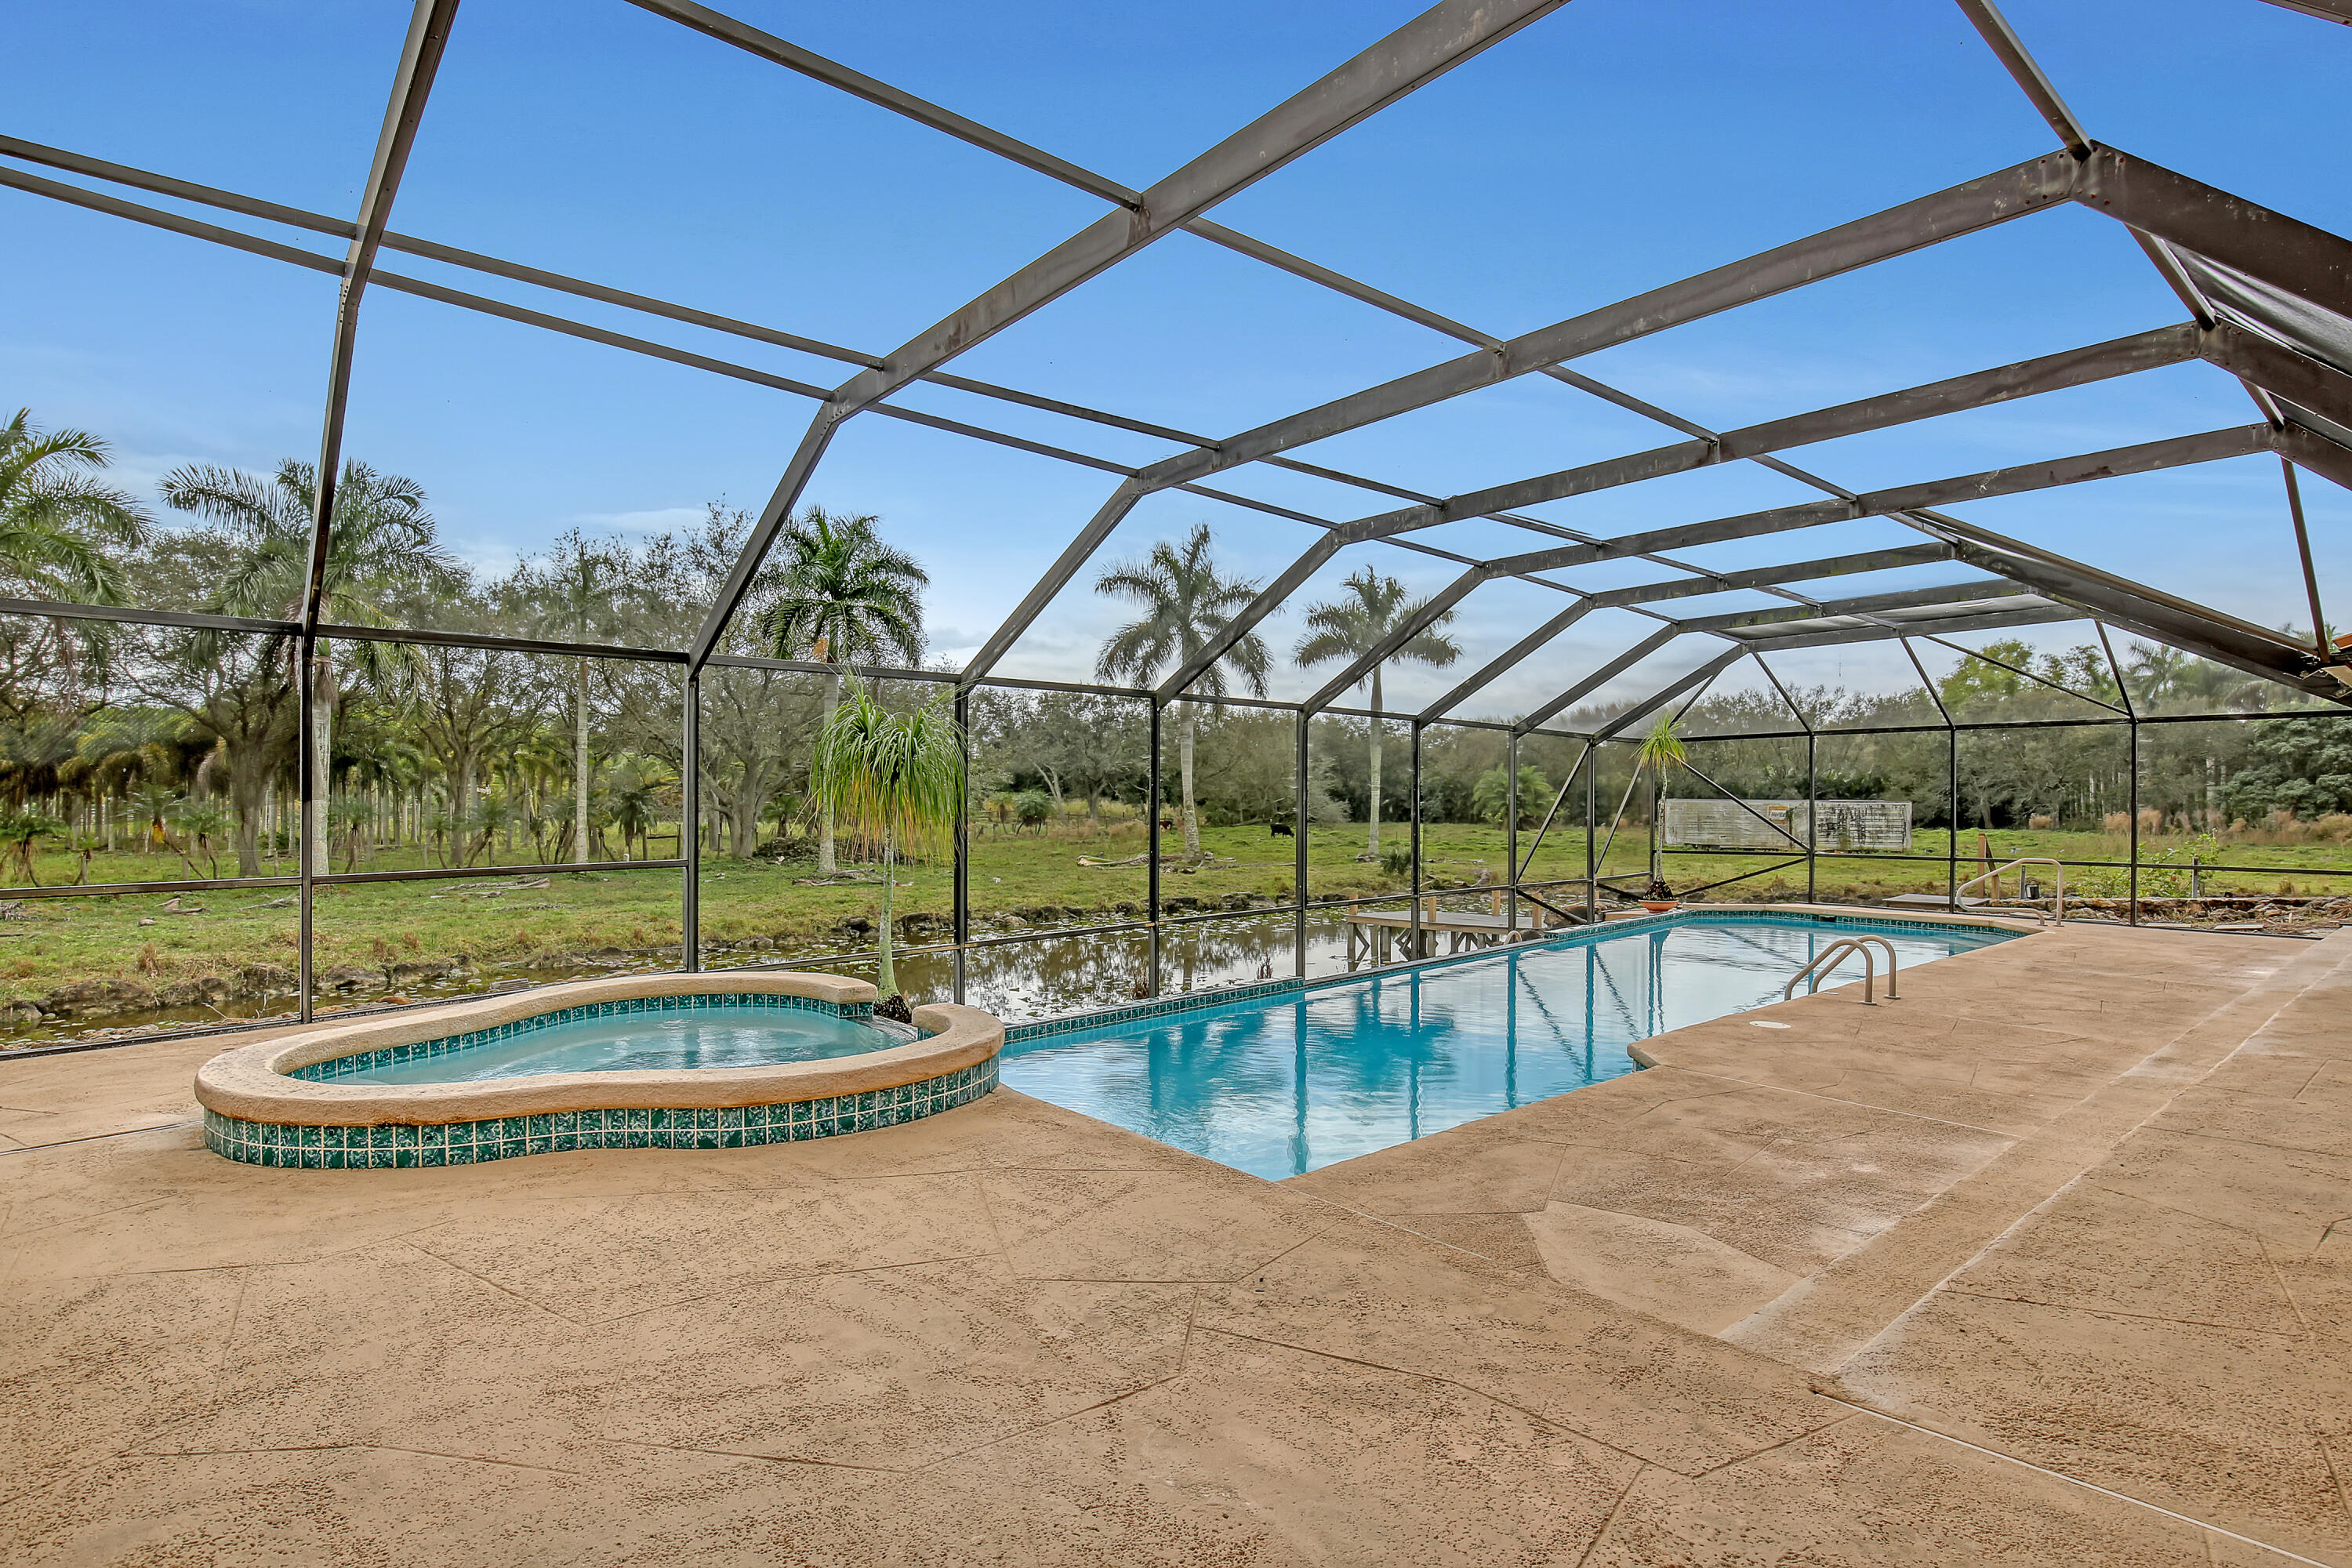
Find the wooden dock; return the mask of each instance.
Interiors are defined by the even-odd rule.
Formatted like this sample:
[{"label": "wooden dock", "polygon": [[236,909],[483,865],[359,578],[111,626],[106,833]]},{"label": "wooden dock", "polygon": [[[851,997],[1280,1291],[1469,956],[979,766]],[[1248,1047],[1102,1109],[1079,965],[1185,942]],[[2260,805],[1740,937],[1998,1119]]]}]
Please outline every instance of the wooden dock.
[{"label": "wooden dock", "polygon": [[1500,892],[1492,897],[1493,911],[1483,913],[1440,910],[1434,898],[1424,898],[1417,930],[1412,913],[1351,909],[1347,915],[1347,966],[1351,972],[1364,965],[1377,967],[1397,961],[1439,957],[1438,942],[1442,936],[1449,942],[1448,954],[1495,947],[1525,935],[1551,932],[1564,928],[1538,906],[1523,910],[1515,926],[1502,910]]}]

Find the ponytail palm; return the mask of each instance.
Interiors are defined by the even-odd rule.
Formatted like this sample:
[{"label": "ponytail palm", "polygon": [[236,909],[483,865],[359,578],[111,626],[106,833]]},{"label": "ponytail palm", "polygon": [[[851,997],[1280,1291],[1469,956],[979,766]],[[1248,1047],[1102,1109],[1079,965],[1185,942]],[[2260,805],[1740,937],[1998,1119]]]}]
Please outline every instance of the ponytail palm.
[{"label": "ponytail palm", "polygon": [[1650,882],[1644,897],[1656,902],[1672,897],[1663,878],[1663,852],[1662,816],[1664,782],[1667,772],[1687,761],[1684,742],[1675,727],[1675,715],[1663,715],[1639,744],[1636,754],[1636,776],[1646,771],[1651,780],[1652,807],[1650,817]]},{"label": "ponytail palm", "polygon": [[962,737],[943,696],[907,712],[894,711],[853,681],[818,737],[812,770],[812,795],[817,806],[866,839],[879,841],[883,854],[879,946],[879,988],[886,997],[898,992],[893,963],[895,858],[901,847],[935,851],[952,836],[964,791]]}]

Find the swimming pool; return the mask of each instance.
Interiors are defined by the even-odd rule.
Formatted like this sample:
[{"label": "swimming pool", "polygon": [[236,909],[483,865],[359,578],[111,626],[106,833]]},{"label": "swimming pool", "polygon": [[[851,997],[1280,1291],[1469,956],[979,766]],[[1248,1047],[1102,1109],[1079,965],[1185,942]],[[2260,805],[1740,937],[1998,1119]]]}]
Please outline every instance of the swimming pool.
[{"label": "swimming pool", "polygon": [[1009,1087],[1272,1180],[1301,1173],[1636,1069],[1626,1047],[1648,1037],[1779,1000],[1785,982],[1832,941],[1863,932],[1887,937],[1906,968],[2008,939],[2005,931],[1795,916],[1682,917],[1616,936],[1602,931],[1466,961],[1381,971],[1289,994],[1020,1040],[1004,1047],[1000,1078]]}]

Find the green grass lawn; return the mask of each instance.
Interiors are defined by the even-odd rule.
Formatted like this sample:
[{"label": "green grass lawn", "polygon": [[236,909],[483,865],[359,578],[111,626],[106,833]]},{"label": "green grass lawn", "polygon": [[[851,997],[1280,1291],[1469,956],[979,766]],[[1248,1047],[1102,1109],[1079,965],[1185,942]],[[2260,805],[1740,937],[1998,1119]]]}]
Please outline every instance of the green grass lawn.
[{"label": "green grass lawn", "polygon": [[[540,888],[488,878],[319,888],[314,916],[316,973],[351,1000],[478,988],[499,978],[677,966],[683,926],[678,872],[559,873]],[[80,982],[90,1016],[141,1006],[251,1016],[269,994],[287,1000],[297,967],[298,918],[290,889],[215,890],[27,899],[0,917],[0,1003],[48,997]],[[1131,821],[1093,830],[1076,820],[1044,832],[981,830],[971,847],[973,932],[990,937],[1143,917],[1146,868],[1115,864],[1143,853],[1142,826]],[[871,950],[880,888],[871,881],[811,888],[814,864],[706,858],[699,892],[707,963],[782,962]],[[1172,913],[1261,906],[1292,898],[1296,841],[1256,828],[1205,828],[1206,864],[1162,868],[1162,902]],[[2352,878],[2312,874],[2352,865],[2352,847],[2334,843],[2228,843],[2220,852],[2259,871],[2208,875],[2206,893],[2352,892]],[[1858,901],[1946,886],[1945,836],[1918,833],[1911,862],[1870,855],[1821,859],[1815,894],[1827,901]],[[1368,830],[1354,825],[1316,827],[1307,839],[1307,890],[1315,900],[1401,895],[1410,883],[1363,857]],[[1438,823],[1423,829],[1427,886],[1457,889],[1507,878],[1506,837],[1497,826]],[[943,860],[899,867],[895,909],[911,942],[948,941],[953,869]],[[2049,831],[1989,834],[1996,860],[2031,855],[2115,862],[2128,851],[2121,836]],[[1669,853],[1666,879],[1679,891],[1771,867],[1779,856]],[[1580,831],[1550,834],[1528,871],[1529,881],[1581,879],[1586,849]],[[92,879],[155,879],[185,874],[173,857],[120,853],[94,858]],[[1713,890],[1712,899],[1802,897],[1802,863]],[[1604,873],[1638,881],[1645,873],[1646,844],[1630,831],[1611,845]],[[2069,868],[2070,895],[2120,894],[2123,868]],[[76,859],[54,853],[37,859],[44,883],[70,880]],[[2186,891],[2185,877],[2143,869],[2143,894]],[[2141,847],[2148,860],[2174,852],[2186,867],[2188,840],[2151,839]],[[1977,868],[1978,835],[1962,833],[1962,877]],[[1384,844],[1403,843],[1407,828],[1385,824]],[[1181,850],[1181,835],[1167,833],[1163,849]],[[363,868],[394,868],[389,855]]]}]

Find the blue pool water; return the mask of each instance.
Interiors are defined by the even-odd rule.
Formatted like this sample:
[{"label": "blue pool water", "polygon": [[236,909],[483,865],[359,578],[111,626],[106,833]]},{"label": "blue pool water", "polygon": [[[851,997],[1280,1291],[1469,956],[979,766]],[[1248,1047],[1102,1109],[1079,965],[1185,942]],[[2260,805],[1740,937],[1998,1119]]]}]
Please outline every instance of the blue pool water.
[{"label": "blue pool water", "polygon": [[[2006,939],[2008,932],[1792,918],[1711,922],[1702,918],[1609,938],[1604,932],[1513,950],[1471,962],[1392,969],[1297,993],[1008,1044],[1001,1081],[1023,1091],[1269,1179],[1282,1179],[1634,1070],[1626,1047],[1650,1036],[1778,1001],[1784,984],[1827,943],[1861,931],[1887,936],[1905,968]],[[1860,964],[1848,963],[1832,984],[1860,978]]]},{"label": "blue pool water", "polygon": [[903,1042],[865,1024],[811,1009],[755,1008],[690,1002],[653,1012],[567,1019],[499,1039],[335,1076],[336,1082],[404,1084],[457,1082],[581,1071],[752,1067],[842,1057],[894,1047]]}]

